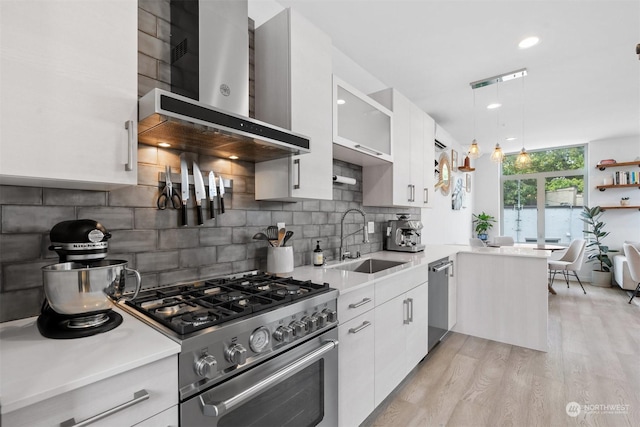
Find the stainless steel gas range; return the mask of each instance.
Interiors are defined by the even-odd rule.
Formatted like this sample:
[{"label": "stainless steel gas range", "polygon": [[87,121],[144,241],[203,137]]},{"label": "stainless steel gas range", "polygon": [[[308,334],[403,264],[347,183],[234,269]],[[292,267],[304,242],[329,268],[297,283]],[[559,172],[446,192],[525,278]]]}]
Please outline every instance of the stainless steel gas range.
[{"label": "stainless steel gas range", "polygon": [[184,427],[199,426],[337,426],[338,357],[337,310],[338,291],[330,288],[328,284],[319,284],[255,272],[181,284],[141,292],[135,300],[126,302],[125,309],[182,345],[178,359],[178,373],[180,409],[180,425]]}]

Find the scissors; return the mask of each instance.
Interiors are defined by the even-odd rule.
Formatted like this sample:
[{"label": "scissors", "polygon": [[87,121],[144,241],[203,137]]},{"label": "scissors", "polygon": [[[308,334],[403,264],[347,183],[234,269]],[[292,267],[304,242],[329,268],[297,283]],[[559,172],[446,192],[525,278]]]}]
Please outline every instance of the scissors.
[{"label": "scissors", "polygon": [[170,199],[172,205],[174,209],[181,209],[181,200],[179,196],[173,191],[171,177],[171,168],[168,164],[165,167],[165,182],[166,184],[158,198],[157,203],[158,209],[165,210],[167,206]]}]

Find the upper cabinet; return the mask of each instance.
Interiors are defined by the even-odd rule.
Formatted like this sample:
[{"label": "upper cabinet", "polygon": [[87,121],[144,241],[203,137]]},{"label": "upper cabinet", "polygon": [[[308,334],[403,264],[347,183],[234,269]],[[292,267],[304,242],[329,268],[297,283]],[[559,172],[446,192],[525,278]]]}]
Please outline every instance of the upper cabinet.
[{"label": "upper cabinet", "polygon": [[375,100],[334,76],[333,81],[333,143],[333,157],[347,162],[362,165],[362,166],[392,162],[393,114],[390,110]]},{"label": "upper cabinet", "polygon": [[0,91],[2,98],[0,120],[0,184],[108,190],[119,186],[137,184],[137,27],[138,9],[136,0],[113,1],[71,2],[64,0],[54,0],[43,2],[17,1],[0,3],[0,24],[2,31],[0,46]]},{"label": "upper cabinet", "polygon": [[311,141],[311,153],[271,161],[256,163],[255,198],[259,200],[278,200],[289,201],[305,199],[318,199],[331,200],[333,195],[332,182],[333,168],[332,153],[332,46],[330,38],[293,10],[287,8],[255,30],[255,54],[256,118],[310,137]]},{"label": "upper cabinet", "polygon": [[393,111],[393,163],[363,166],[363,205],[371,206],[430,207],[431,194],[433,190],[433,169],[434,149],[433,145],[434,127],[434,120],[423,111],[395,89],[387,89],[370,95],[375,99]]}]

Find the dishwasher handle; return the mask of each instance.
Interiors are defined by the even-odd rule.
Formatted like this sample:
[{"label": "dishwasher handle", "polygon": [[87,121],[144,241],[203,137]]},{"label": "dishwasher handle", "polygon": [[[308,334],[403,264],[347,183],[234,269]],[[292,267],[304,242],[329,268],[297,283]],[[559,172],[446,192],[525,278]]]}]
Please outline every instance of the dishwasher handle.
[{"label": "dishwasher handle", "polygon": [[453,266],[453,261],[447,261],[449,262],[444,262],[435,266],[431,267],[432,272],[440,272],[449,268]]}]

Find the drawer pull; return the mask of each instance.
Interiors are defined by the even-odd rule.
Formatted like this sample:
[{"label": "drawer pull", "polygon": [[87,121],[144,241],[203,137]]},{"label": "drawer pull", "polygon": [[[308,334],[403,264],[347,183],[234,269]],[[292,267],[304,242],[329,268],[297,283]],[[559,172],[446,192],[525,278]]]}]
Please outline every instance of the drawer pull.
[{"label": "drawer pull", "polygon": [[348,332],[354,334],[355,334],[370,326],[371,326],[371,322],[368,321],[364,321],[361,325],[355,328],[350,328]]},{"label": "drawer pull", "polygon": [[372,301],[370,298],[364,298],[363,300],[357,303],[348,304],[350,305],[348,307],[353,309],[364,305]]},{"label": "drawer pull", "polygon": [[142,389],[142,390],[135,392],[133,400],[131,400],[87,419],[83,421],[77,422],[72,418],[61,423],[59,427],[79,427],[88,425],[105,418],[118,412],[149,399],[150,395],[146,390]]}]

